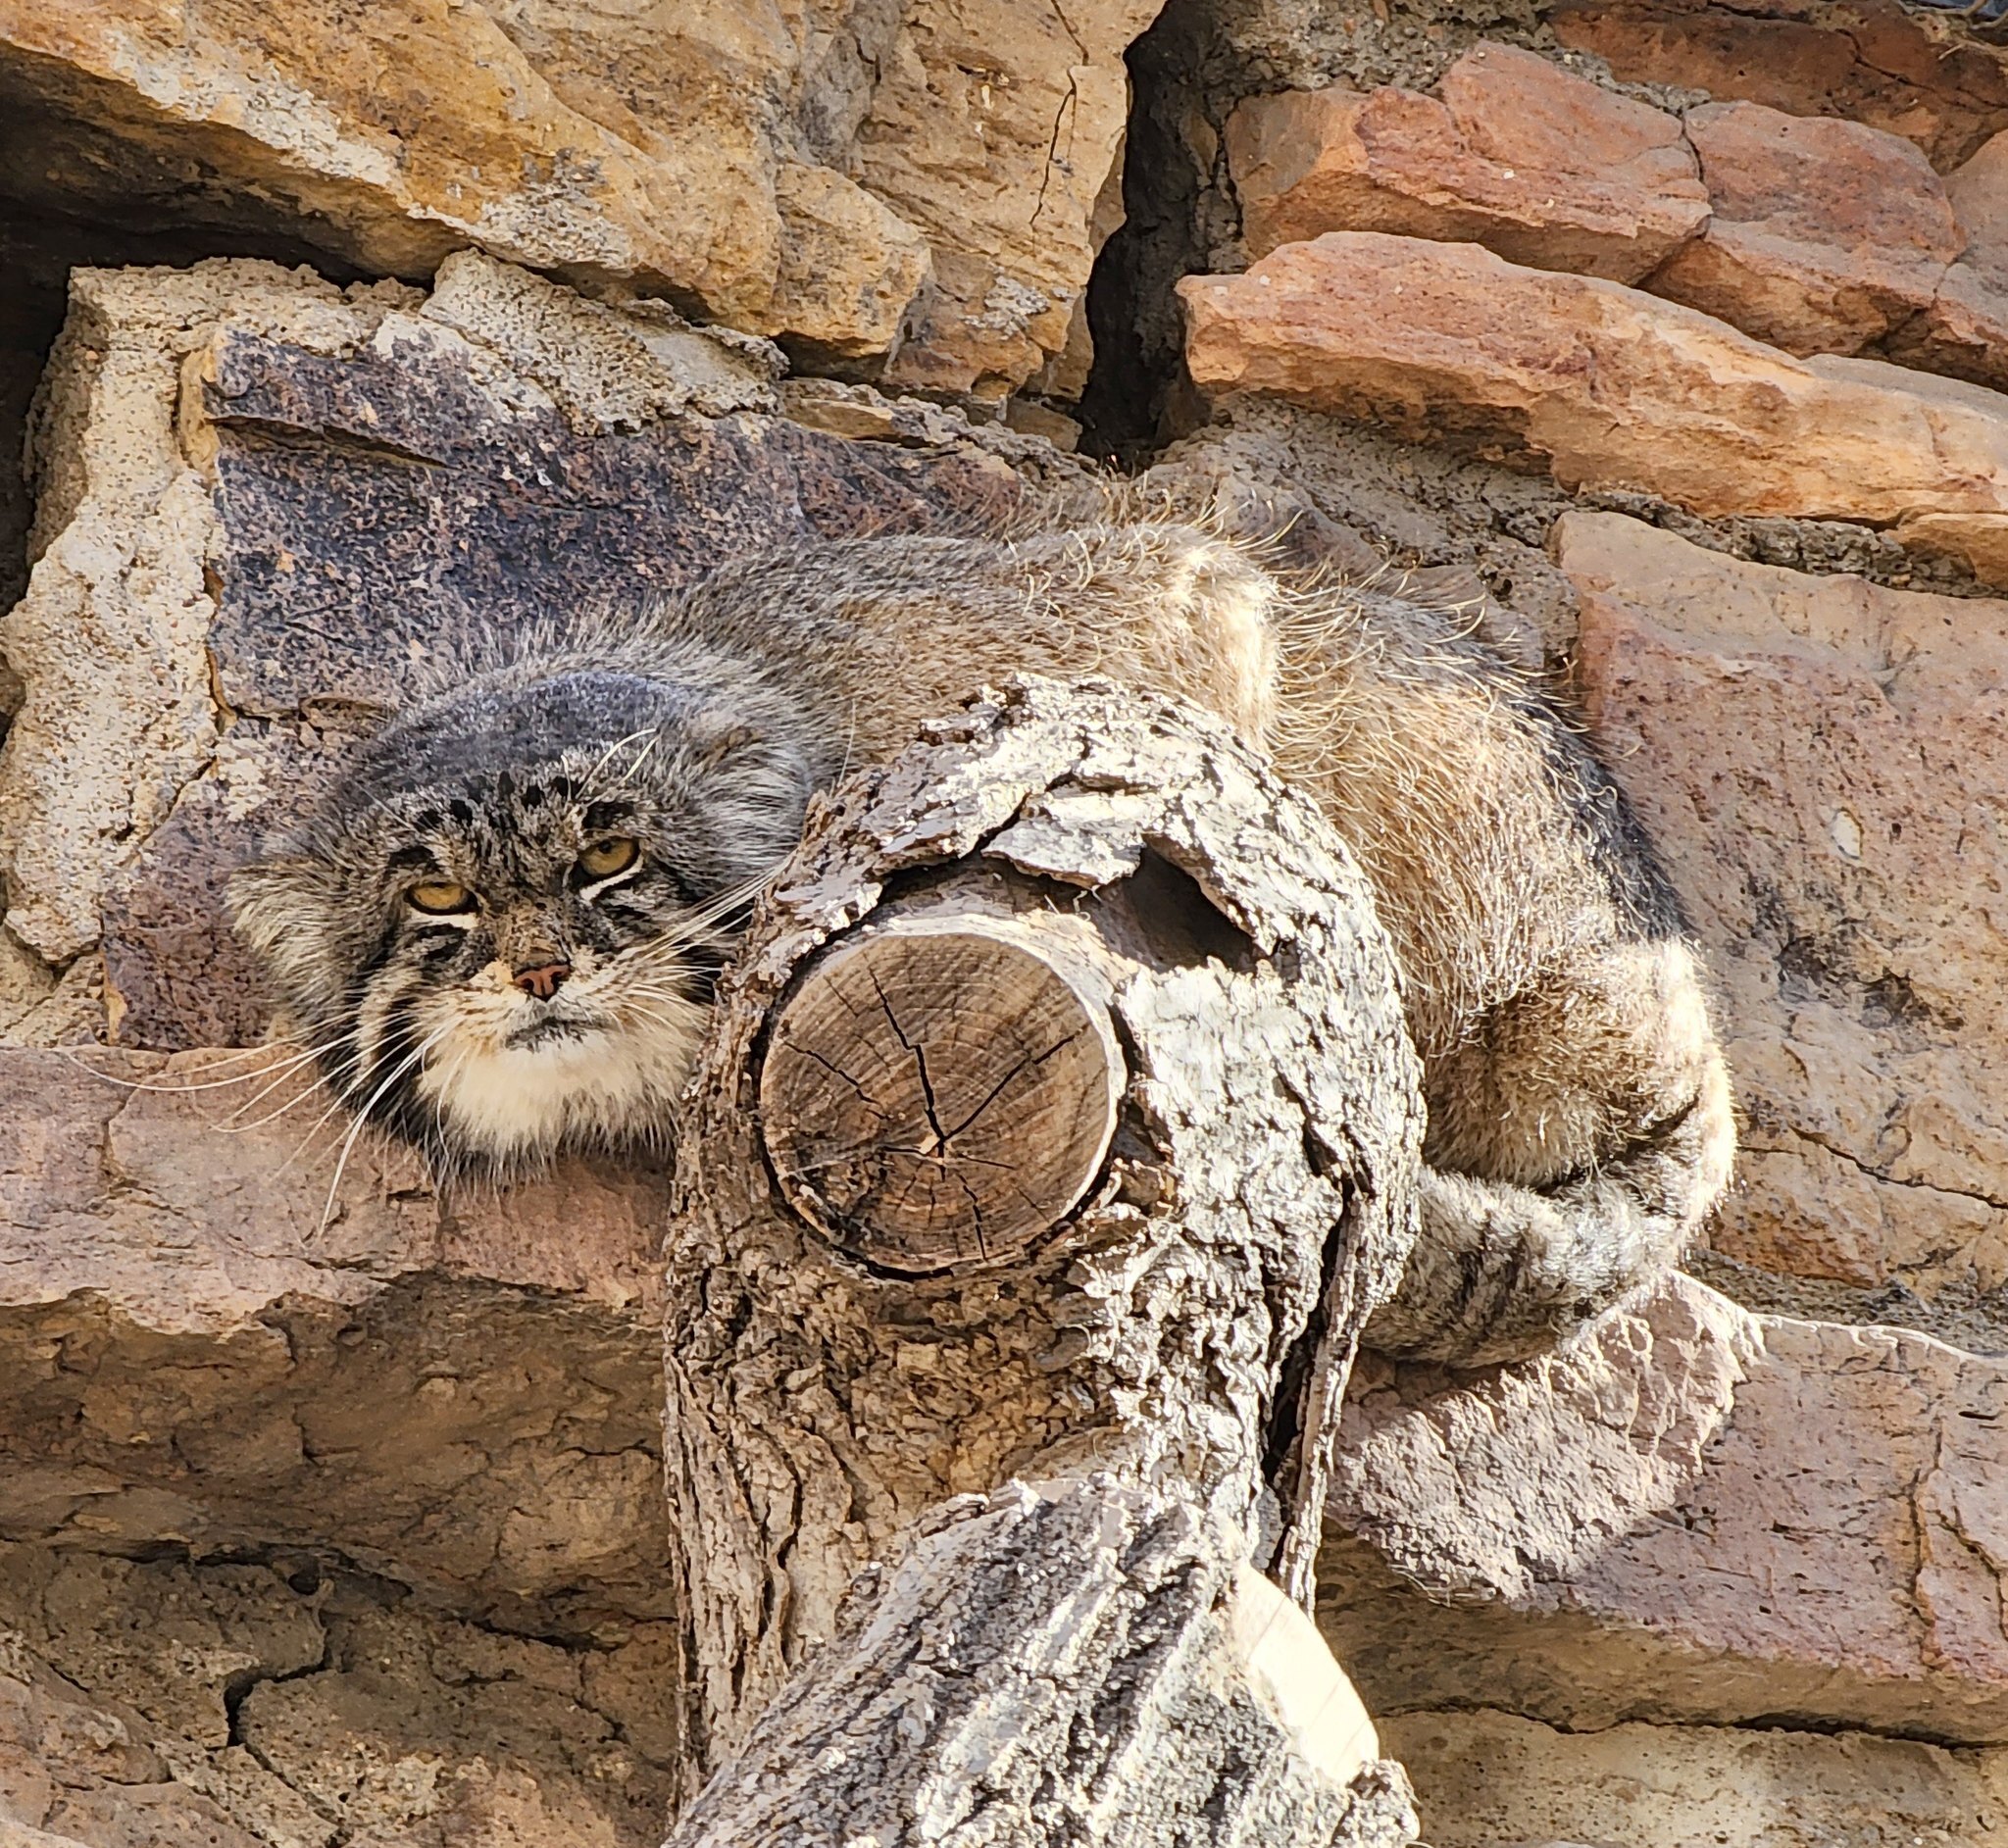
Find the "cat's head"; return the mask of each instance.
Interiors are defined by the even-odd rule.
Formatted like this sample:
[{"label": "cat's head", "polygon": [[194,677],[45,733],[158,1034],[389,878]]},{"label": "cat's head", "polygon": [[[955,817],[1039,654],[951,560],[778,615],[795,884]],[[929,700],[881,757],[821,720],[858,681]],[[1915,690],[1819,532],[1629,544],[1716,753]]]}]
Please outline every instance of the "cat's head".
[{"label": "cat's head", "polygon": [[228,898],[237,930],[269,969],[292,1026],[347,1107],[425,1151],[437,1172],[509,1175],[573,1147],[616,1147],[658,1140],[695,1052],[714,976],[759,882],[797,841],[812,775],[799,722],[786,700],[762,684],[697,686],[573,661],[485,675],[408,710],[343,762],[306,821],[232,877]]}]

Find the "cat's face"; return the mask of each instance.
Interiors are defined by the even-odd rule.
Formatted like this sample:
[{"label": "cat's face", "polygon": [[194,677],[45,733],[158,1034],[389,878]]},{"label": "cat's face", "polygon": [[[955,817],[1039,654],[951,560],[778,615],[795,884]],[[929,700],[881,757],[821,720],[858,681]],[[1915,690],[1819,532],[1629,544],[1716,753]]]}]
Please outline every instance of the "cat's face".
[{"label": "cat's face", "polygon": [[784,707],[756,689],[707,693],[635,675],[587,670],[538,676],[518,671],[432,700],[398,719],[345,763],[308,822],[232,879],[229,900],[239,932],[272,971],[295,1030],[348,1109],[423,1149],[439,1172],[508,1175],[571,1147],[615,1147],[659,1140],[695,1050],[715,974],[755,886],[798,839],[810,777]]}]

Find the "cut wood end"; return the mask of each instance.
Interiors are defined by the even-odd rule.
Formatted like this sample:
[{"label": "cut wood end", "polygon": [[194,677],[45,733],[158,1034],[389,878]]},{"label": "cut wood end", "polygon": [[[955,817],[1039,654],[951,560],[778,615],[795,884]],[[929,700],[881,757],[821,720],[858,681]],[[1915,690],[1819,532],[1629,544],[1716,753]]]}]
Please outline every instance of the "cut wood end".
[{"label": "cut wood end", "polygon": [[927,1274],[971,1263],[1004,1263],[1025,1252],[1081,1203],[1105,1164],[1128,1073],[1108,1009],[1092,982],[984,919],[904,922],[901,928],[845,942],[813,964],[775,1021],[760,1079],[762,1132],[775,1175],[789,1206],[845,1252],[877,1267],[904,1274]]}]

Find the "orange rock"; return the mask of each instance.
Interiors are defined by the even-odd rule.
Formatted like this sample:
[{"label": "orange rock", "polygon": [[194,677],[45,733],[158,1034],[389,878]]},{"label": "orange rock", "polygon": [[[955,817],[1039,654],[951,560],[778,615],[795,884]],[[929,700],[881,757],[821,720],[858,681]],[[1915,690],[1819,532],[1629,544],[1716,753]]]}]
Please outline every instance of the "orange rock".
[{"label": "orange rock", "polygon": [[365,273],[425,279],[450,252],[471,247],[575,282],[660,295],[736,328],[785,339],[799,357],[867,370],[910,347],[909,375],[944,391],[1002,396],[1064,350],[1105,224],[1094,213],[1121,145],[1129,99],[1122,52],[1151,21],[1154,0],[1029,8],[1005,0],[843,0],[806,9],[696,0],[669,8],[385,0],[339,8],[294,0],[189,9],[176,0],[0,0],[0,88],[24,112],[33,158],[9,163],[9,194],[68,217],[239,226],[276,211],[304,240]]},{"label": "orange rock", "polygon": [[[693,8],[641,56],[577,33],[524,47],[485,8],[408,0],[342,13],[276,2],[253,14],[185,12],[154,0],[74,0],[59,9],[0,0],[0,63],[41,108],[105,125],[134,157],[214,173],[244,194],[270,197],[298,213],[318,239],[372,272],[427,275],[447,252],[474,244],[522,264],[575,276],[617,276],[698,303],[707,314],[766,332],[782,232],[762,127],[740,102],[743,78],[717,4]],[[661,91],[676,100],[644,123],[634,105]]]},{"label": "orange rock", "polygon": [[1601,279],[1522,269],[1475,246],[1346,231],[1280,249],[1239,276],[1190,276],[1179,285],[1187,318],[1186,358],[1193,380],[1210,394],[1259,390],[1322,411],[1371,419],[1408,435],[1457,433],[1481,437],[1491,453],[1545,465],[1565,486],[1642,488],[1704,515],[1768,514],[1888,523],[1927,513],[2008,515],[2008,398],[1887,367],[1841,359],[1797,360],[1698,312]]},{"label": "orange rock", "polygon": [[1686,130],[1699,157],[1714,214],[1702,237],[1675,254],[1653,278],[1651,287],[1794,353],[1855,352],[1931,304],[1963,240],[1941,182],[1913,143],[1856,123],[1786,115],[1753,102],[1705,105],[1686,116]]},{"label": "orange rock", "polygon": [[1896,530],[1900,541],[1913,552],[1924,557],[1949,557],[1964,563],[1982,582],[2008,586],[2008,516],[1992,514],[1925,513],[1907,518]]},{"label": "orange rock", "polygon": [[1942,173],[1964,161],[1990,135],[2008,126],[2008,69],[1993,48],[1933,31],[1892,0],[1765,0],[1761,6],[1711,5],[1710,0],[1558,0],[1548,18],[1562,44],[1601,55],[1620,79],[1700,88],[1717,98],[1754,101],[1802,117],[1843,117],[1911,139]]},{"label": "orange rock", "polygon": [[1236,111],[1226,129],[1229,159],[1243,211],[1243,237],[1252,256],[1333,229],[1366,229],[1479,243],[1532,266],[1636,280],[1699,229],[1709,209],[1694,162],[1674,117],[1604,90],[1526,50],[1481,43],[1456,62],[1442,79],[1441,100],[1387,86],[1366,94],[1342,88],[1253,97]]},{"label": "orange rock", "polygon": [[2008,131],[2003,131],[1943,182],[1965,242],[1964,252],[1946,273],[1933,301],[1920,318],[1894,331],[1883,347],[1891,356],[1908,364],[1991,385],[2008,384]]},{"label": "orange rock", "polygon": [[2008,130],[1990,139],[1970,161],[1945,177],[1944,190],[1956,216],[1965,243],[1963,262],[1983,268],[1996,282],[2008,282]]}]

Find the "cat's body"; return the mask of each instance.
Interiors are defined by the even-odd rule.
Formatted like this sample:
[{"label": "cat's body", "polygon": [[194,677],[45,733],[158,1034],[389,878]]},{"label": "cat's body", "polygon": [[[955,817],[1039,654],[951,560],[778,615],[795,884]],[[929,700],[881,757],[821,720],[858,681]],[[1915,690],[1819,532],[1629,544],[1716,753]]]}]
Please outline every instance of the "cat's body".
[{"label": "cat's body", "polygon": [[806,796],[855,764],[885,759],[982,682],[1019,671],[1146,685],[1211,707],[1317,795],[1364,864],[1399,957],[1430,1107],[1422,1236],[1401,1293],[1371,1329],[1379,1346],[1464,1362],[1506,1358],[1544,1345],[1669,1266],[1726,1184],[1733,1141],[1728,1088],[1677,904],[1610,780],[1558,709],[1443,613],[1357,590],[1290,588],[1235,547],[1177,524],[1102,525],[1027,540],[881,539],[808,548],[728,569],[621,632],[583,637],[413,706],[363,752],[307,826],[232,886],[240,927],[273,967],[300,1030],[333,1038],[352,1102],[452,1165],[508,1170],[565,1147],[639,1139],[663,1123],[701,1028],[706,976],[727,947],[731,902],[794,844]]}]

